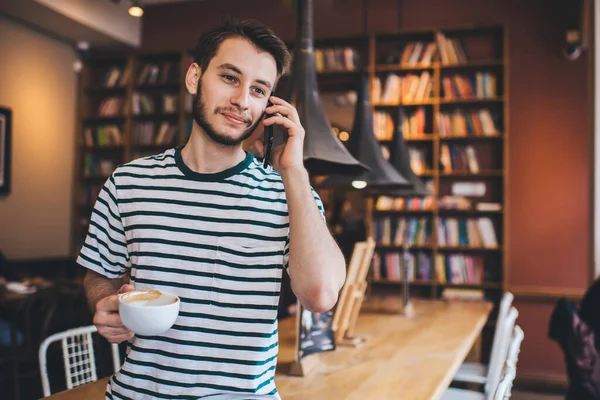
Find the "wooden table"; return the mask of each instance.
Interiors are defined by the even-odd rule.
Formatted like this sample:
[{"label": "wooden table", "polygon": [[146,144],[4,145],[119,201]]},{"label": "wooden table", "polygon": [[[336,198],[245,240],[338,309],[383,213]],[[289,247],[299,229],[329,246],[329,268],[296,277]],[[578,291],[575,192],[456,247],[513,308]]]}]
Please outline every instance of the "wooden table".
[{"label": "wooden table", "polygon": [[[336,351],[309,356],[319,358],[319,365],[306,377],[291,377],[286,374],[294,355],[294,319],[282,320],[279,325],[280,345],[276,384],[283,400],[330,399],[348,400],[391,399],[415,400],[440,399],[483,328],[492,307],[490,303],[475,302],[415,301],[415,315],[411,320],[397,314],[365,313],[360,315],[355,333],[368,339],[366,344],[358,348],[338,347]],[[56,400],[83,399],[103,399],[107,378],[51,397]]]}]

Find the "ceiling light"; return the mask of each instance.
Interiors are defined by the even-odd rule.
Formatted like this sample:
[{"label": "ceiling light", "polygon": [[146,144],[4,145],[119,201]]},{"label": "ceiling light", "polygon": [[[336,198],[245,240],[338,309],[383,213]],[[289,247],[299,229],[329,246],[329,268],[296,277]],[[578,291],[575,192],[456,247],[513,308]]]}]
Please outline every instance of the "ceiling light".
[{"label": "ceiling light", "polygon": [[142,7],[141,6],[138,1],[134,1],[130,7],[129,7],[128,11],[130,15],[135,17],[139,17],[143,16],[144,12]]}]

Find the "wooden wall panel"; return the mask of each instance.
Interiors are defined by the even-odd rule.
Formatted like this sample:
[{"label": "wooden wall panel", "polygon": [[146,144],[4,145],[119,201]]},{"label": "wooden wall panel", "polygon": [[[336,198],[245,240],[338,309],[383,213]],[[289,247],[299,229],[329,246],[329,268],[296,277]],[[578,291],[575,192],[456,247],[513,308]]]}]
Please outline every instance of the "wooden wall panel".
[{"label": "wooden wall panel", "polygon": [[[314,38],[327,38],[357,36],[364,33],[365,20],[364,11],[364,4],[363,0],[328,0],[324,1],[313,1],[314,7]],[[296,25],[295,19],[292,25]]]},{"label": "wooden wall panel", "polygon": [[548,321],[552,311],[553,305],[548,303],[540,303],[521,301],[515,301],[515,305],[519,311],[519,315],[517,323],[524,330],[525,334],[519,359],[519,372],[532,375],[564,376],[566,372],[563,360],[563,355],[557,343],[547,338],[548,325]]},{"label": "wooden wall panel", "polygon": [[143,51],[153,52],[189,48],[194,46],[200,34],[208,28],[214,26],[229,17],[240,19],[256,19],[266,24],[278,34],[283,40],[292,40],[295,35],[295,24],[292,11],[283,1],[263,0],[242,1],[236,0],[222,0],[211,2],[208,8],[205,2],[183,2],[172,5],[161,5],[147,8],[144,16],[143,39]]},{"label": "wooden wall panel", "polygon": [[367,33],[371,34],[382,33],[396,33],[399,28],[400,9],[401,9],[399,2],[396,0],[366,0],[368,4],[367,11]]}]

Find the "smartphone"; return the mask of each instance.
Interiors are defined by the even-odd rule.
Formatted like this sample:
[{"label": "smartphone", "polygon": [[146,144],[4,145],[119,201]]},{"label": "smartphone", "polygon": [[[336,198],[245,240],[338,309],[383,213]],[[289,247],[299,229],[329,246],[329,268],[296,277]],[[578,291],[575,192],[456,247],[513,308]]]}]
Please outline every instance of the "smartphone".
[{"label": "smartphone", "polygon": [[[269,126],[265,127],[264,133],[264,137],[263,142],[265,150],[264,156],[263,163],[264,168],[267,168],[271,163],[271,159],[272,149],[280,145],[284,144],[287,138],[287,131],[283,128],[276,124],[274,124]],[[271,114],[265,114],[265,119],[271,117]],[[269,100],[267,106],[268,107],[272,106],[272,104]]]},{"label": "smartphone", "polygon": [[[272,151],[274,135],[273,132],[274,125],[270,125],[265,127],[264,138],[264,146],[265,150],[263,164],[264,168],[267,168],[270,163],[271,151]],[[269,118],[273,115],[271,114],[266,114],[264,119]],[[272,104],[269,100],[267,106],[268,107],[272,106]]]}]

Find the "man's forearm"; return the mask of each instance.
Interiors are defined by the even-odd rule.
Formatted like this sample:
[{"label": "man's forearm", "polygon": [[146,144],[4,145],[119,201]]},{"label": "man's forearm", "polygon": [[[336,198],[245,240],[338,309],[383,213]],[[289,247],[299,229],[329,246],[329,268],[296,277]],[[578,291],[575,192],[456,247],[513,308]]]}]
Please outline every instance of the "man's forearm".
[{"label": "man's forearm", "polygon": [[96,309],[96,303],[103,298],[116,294],[123,282],[123,278],[112,279],[108,278],[91,270],[86,272],[84,280],[84,286],[89,307],[92,313],[95,313]]},{"label": "man's forearm", "polygon": [[317,206],[313,196],[307,171],[303,168],[282,171],[281,175],[285,188],[290,220],[290,247],[289,270],[292,289],[305,308],[312,311],[321,312],[331,309],[337,300],[339,291],[344,284],[346,271],[344,258],[337,244],[329,232],[326,224]]}]

